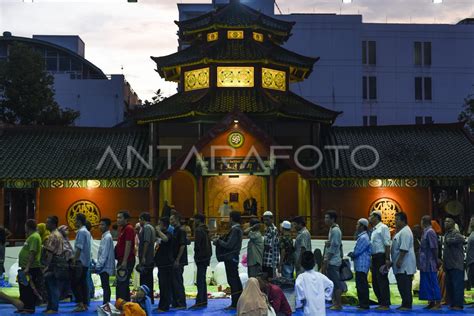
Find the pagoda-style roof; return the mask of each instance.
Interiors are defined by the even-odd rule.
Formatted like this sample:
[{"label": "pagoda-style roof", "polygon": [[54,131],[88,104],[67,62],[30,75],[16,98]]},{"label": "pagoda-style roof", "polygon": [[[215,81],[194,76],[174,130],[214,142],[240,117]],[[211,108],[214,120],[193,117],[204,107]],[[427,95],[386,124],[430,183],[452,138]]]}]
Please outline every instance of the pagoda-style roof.
[{"label": "pagoda-style roof", "polygon": [[[74,127],[17,126],[0,128],[0,180],[14,180],[19,179],[28,180],[51,179],[102,179],[135,178],[154,178],[161,169],[156,166],[153,171],[135,159],[132,160],[131,168],[127,168],[127,146],[131,146],[148,162],[148,129],[143,127],[127,128],[96,128]],[[97,168],[108,147],[112,150],[123,169],[118,168],[111,155],[108,154],[101,167]]]},{"label": "pagoda-style roof", "polygon": [[178,34],[181,40],[186,42],[194,39],[196,35],[204,31],[226,28],[242,28],[266,31],[272,34],[272,38],[278,42],[284,42],[289,38],[292,27],[295,23],[280,20],[273,18],[242,4],[237,0],[231,0],[229,4],[203,15],[184,21],[175,21],[179,28]]},{"label": "pagoda-style roof", "polygon": [[313,120],[332,124],[336,118],[341,112],[333,111],[312,103],[297,95],[291,92],[282,92],[258,88],[247,89],[231,88],[221,88],[219,89],[205,89],[187,92],[178,93],[138,113],[135,118],[140,124],[151,122],[168,120],[187,117],[203,117],[216,116],[220,117],[224,114],[234,111],[238,111],[248,115],[259,116],[266,116],[285,117],[303,120]]},{"label": "pagoda-style roof", "polygon": [[[223,64],[227,63],[240,64],[259,63],[266,64],[271,63],[287,67],[303,69],[304,73],[304,78],[308,78],[312,71],[313,65],[319,58],[306,57],[288,50],[268,40],[261,42],[255,41],[252,37],[248,36],[241,40],[233,40],[221,39],[216,41],[210,42],[197,43],[187,48],[169,55],[161,57],[150,57],[156,62],[158,73],[163,77],[167,77],[165,71],[171,68],[178,68],[200,64],[210,64],[208,63]],[[167,79],[179,80],[179,71],[176,71],[176,77]]]},{"label": "pagoda-style roof", "polygon": [[[474,179],[474,141],[471,135],[463,128],[463,124],[457,123],[453,124],[411,125],[361,127],[330,127],[322,141],[322,145],[343,146],[349,146],[348,150],[339,150],[339,170],[335,165],[335,150],[323,150],[324,156],[323,163],[315,172],[315,177],[320,178],[344,179],[351,178],[459,178]],[[379,163],[371,170],[359,170],[351,161],[351,152],[358,146],[368,146],[376,149],[379,154]],[[358,165],[369,166],[374,162],[375,156],[370,150],[362,149],[354,157]]]}]

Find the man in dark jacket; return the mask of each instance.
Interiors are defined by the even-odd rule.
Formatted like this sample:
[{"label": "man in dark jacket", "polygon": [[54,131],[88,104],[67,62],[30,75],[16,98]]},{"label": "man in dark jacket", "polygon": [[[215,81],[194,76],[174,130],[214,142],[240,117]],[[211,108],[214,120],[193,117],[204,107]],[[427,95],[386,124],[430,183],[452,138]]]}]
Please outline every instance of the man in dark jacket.
[{"label": "man in dark jacket", "polygon": [[172,276],[173,276],[172,270],[173,260],[172,233],[168,230],[170,223],[169,217],[162,217],[159,222],[159,226],[156,228],[157,236],[157,248],[154,259],[155,260],[155,264],[158,268],[158,277],[160,292],[160,301],[158,307],[155,311],[160,313],[169,311],[171,303]]},{"label": "man in dark jacket", "polygon": [[227,280],[231,288],[232,302],[230,306],[225,309],[230,310],[236,309],[238,300],[242,291],[242,284],[239,276],[238,269],[240,251],[242,244],[242,238],[243,234],[240,223],[241,219],[241,214],[237,211],[232,211],[229,215],[230,218],[231,228],[228,234],[221,238],[217,238],[213,240],[214,244],[216,247],[216,254],[218,261],[224,262],[226,271]]},{"label": "man in dark jacket", "polygon": [[448,301],[450,304],[450,310],[458,311],[463,310],[464,300],[464,248],[465,238],[455,227],[455,220],[451,217],[446,217],[444,224],[446,233],[444,238],[443,253],[443,266],[446,273],[446,290]]},{"label": "man in dark jacket", "polygon": [[187,252],[187,246],[188,242],[186,233],[181,226],[181,215],[175,212],[170,218],[170,224],[174,227],[173,232],[172,245],[174,261],[172,271],[173,276],[172,285],[172,305],[174,308],[179,310],[186,309],[186,300],[183,276],[184,268],[188,263]]},{"label": "man in dark jacket", "polygon": [[193,309],[202,308],[207,306],[207,290],[206,277],[207,267],[209,266],[212,253],[211,243],[210,241],[208,228],[205,222],[205,216],[199,213],[194,215],[195,238],[194,247],[194,257],[197,268],[197,277],[196,281],[197,285],[197,290],[196,303],[191,308]]}]

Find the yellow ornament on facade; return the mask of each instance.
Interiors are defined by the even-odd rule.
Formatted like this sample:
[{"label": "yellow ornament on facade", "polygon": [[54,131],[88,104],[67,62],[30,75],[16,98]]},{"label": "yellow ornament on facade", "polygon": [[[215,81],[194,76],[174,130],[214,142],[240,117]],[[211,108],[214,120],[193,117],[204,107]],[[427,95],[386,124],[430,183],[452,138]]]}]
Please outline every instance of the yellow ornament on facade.
[{"label": "yellow ornament on facade", "polygon": [[210,42],[218,40],[218,32],[211,32],[213,33],[208,33],[207,36],[207,41]]},{"label": "yellow ornament on facade", "polygon": [[262,33],[254,32],[253,33],[253,38],[255,41],[262,42],[264,41],[264,35]]},{"label": "yellow ornament on facade", "polygon": [[254,67],[217,67],[217,87],[254,87]]},{"label": "yellow ornament on facade", "polygon": [[198,69],[185,72],[184,77],[185,91],[189,91],[207,88],[209,88],[209,68],[200,68],[202,69]]},{"label": "yellow ornament on facade", "polygon": [[282,91],[286,91],[286,72],[267,68],[262,68],[262,87],[264,88]]},{"label": "yellow ornament on facade", "polygon": [[227,33],[228,40],[229,39],[235,40],[239,39],[243,39],[244,37],[244,32],[241,30],[229,30]]}]

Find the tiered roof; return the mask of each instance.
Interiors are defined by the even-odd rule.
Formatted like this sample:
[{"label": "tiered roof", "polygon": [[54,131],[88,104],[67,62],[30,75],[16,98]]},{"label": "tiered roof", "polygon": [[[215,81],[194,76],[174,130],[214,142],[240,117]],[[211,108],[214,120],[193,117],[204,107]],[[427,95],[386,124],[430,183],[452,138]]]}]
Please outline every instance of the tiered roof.
[{"label": "tiered roof", "polygon": [[[333,111],[312,103],[289,91],[289,83],[308,78],[319,58],[307,57],[283,48],[281,44],[289,38],[294,23],[278,20],[248,7],[235,0],[206,14],[189,20],[176,22],[179,27],[179,35],[181,43],[190,44],[187,48],[166,56],[151,58],[157,63],[157,72],[166,80],[179,82],[182,91],[143,111],[137,115],[136,120],[140,123],[201,116],[221,116],[236,110],[251,116],[270,116],[317,121],[332,124],[341,112]],[[238,83],[222,84],[230,76],[233,83],[242,80],[248,80],[247,84]]]},{"label": "tiered roof", "polygon": [[229,4],[195,18],[183,21],[175,21],[179,28],[178,34],[180,39],[185,42],[189,42],[195,40],[204,32],[213,30],[233,28],[259,30],[267,32],[272,35],[272,39],[280,43],[286,41],[291,35],[292,28],[295,23],[280,20],[273,18],[242,4],[237,0],[231,0]]},{"label": "tiered roof", "polygon": [[166,71],[173,68],[180,68],[188,66],[193,66],[201,64],[223,64],[232,62],[234,64],[238,63],[242,64],[257,63],[267,64],[271,63],[284,67],[290,65],[295,68],[299,68],[304,70],[304,78],[309,77],[315,63],[320,58],[307,57],[285,49],[271,41],[258,42],[248,36],[241,40],[230,40],[224,39],[211,42],[204,42],[198,45],[193,45],[175,53],[166,56],[158,57],[150,57],[156,62],[158,73],[163,77],[173,81],[179,81],[181,70],[175,72],[176,76],[167,76]]},{"label": "tiered roof", "polygon": [[252,89],[230,89],[205,89],[176,94],[168,98],[156,105],[144,110],[135,117],[139,123],[144,123],[156,121],[161,121],[186,117],[195,117],[212,116],[219,117],[233,111],[238,111],[256,116],[265,116],[285,117],[297,119],[305,119],[325,122],[331,125],[341,112],[336,112],[314,104],[291,92],[286,93],[258,88]]}]

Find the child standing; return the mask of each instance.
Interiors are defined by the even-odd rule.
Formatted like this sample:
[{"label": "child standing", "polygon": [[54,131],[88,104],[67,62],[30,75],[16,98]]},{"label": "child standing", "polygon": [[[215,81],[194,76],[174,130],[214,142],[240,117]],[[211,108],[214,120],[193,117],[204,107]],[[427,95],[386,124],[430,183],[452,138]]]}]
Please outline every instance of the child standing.
[{"label": "child standing", "polygon": [[297,277],[295,285],[296,293],[296,300],[302,304],[304,309],[304,316],[312,316],[316,315],[321,316],[326,316],[325,307],[325,300],[331,300],[333,289],[333,282],[321,273],[314,271],[315,261],[313,253],[310,251],[305,251],[301,257],[301,267],[306,271]]}]

